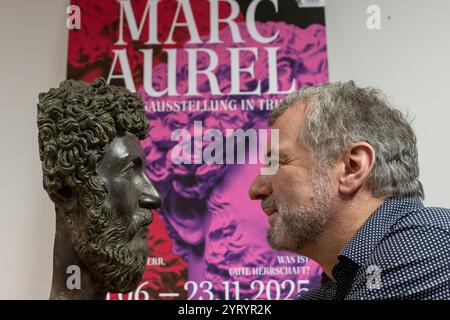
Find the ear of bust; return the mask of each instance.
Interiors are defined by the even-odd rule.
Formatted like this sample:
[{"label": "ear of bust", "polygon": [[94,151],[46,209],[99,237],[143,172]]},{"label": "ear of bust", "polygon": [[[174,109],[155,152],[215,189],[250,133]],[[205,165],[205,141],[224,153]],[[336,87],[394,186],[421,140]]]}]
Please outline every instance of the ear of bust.
[{"label": "ear of bust", "polygon": [[359,190],[363,186],[364,186],[370,175],[375,165],[375,149],[369,144],[365,142],[356,142],[345,152],[341,160],[341,166],[339,172],[339,190],[342,194],[349,195],[353,194]]}]

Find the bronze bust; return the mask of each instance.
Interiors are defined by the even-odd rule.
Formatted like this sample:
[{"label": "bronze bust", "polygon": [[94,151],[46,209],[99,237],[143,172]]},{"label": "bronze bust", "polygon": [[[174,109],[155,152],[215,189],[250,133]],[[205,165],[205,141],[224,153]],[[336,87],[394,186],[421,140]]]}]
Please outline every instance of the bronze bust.
[{"label": "bronze bust", "polygon": [[53,277],[50,299],[105,299],[107,292],[129,292],[135,288],[143,276],[148,256],[147,233],[152,217],[151,209],[159,208],[161,202],[159,194],[145,172],[145,157],[139,141],[147,136],[148,125],[143,104],[139,96],[122,87],[110,86],[101,78],[91,83],[69,80],[61,82],[59,87],[39,95],[37,114],[39,149],[42,164],[44,188],[55,205],[56,219]]}]

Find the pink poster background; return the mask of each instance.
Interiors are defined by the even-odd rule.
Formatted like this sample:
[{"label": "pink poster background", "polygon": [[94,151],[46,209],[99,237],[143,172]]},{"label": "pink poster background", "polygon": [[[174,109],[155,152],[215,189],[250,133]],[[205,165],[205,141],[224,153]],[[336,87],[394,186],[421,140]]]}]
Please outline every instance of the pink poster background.
[{"label": "pink poster background", "polygon": [[[149,138],[142,142],[147,159],[148,174],[163,197],[163,205],[155,215],[149,231],[149,263],[141,284],[134,293],[119,295],[110,294],[111,299],[295,299],[298,293],[317,283],[322,272],[315,262],[287,252],[276,252],[267,245],[266,234],[269,225],[259,203],[248,199],[247,191],[253,178],[259,173],[260,164],[175,164],[169,156],[177,143],[171,140],[172,131],[182,128],[190,131],[193,145],[197,142],[194,130],[194,121],[201,121],[204,129],[218,129],[224,136],[227,129],[267,129],[267,120],[270,113],[270,101],[283,98],[285,94],[268,94],[270,61],[266,48],[278,48],[276,57],[277,85],[279,91],[286,91],[295,81],[297,89],[325,82],[328,78],[325,28],[323,24],[315,23],[302,27],[281,20],[255,22],[260,35],[268,36],[279,33],[275,40],[266,44],[255,41],[248,31],[243,5],[236,21],[243,43],[236,43],[227,24],[221,24],[219,35],[223,43],[217,44],[208,43],[210,27],[210,9],[208,1],[189,1],[202,44],[190,44],[188,27],[176,27],[174,35],[176,44],[145,45],[149,29],[145,23],[139,41],[132,41],[126,23],[123,34],[126,45],[116,45],[119,30],[120,6],[116,1],[73,0],[72,4],[80,6],[82,14],[82,28],[69,32],[68,77],[89,81],[101,76],[108,77],[114,58],[114,49],[125,48],[136,89],[145,103],[150,124]],[[197,79],[198,96],[187,96],[189,77],[187,49],[200,48],[211,50],[219,60],[214,72],[221,94],[213,95],[210,90],[210,82],[206,76],[200,74]],[[153,48],[153,68],[150,74],[153,88],[161,90],[167,87],[168,77],[167,57],[163,48],[176,48],[176,88],[179,96],[152,97],[144,88],[145,65],[141,49]],[[240,68],[253,67],[254,75],[241,73],[240,91],[252,91],[260,84],[261,93],[253,95],[230,95],[231,81],[230,48],[255,48],[257,55],[243,51],[240,55]],[[177,11],[178,2],[174,0],[162,0],[158,7],[158,39],[166,39]],[[202,106],[210,106],[219,101],[227,101],[229,108],[213,110],[177,109],[167,105],[188,105],[189,101]],[[137,22],[141,21],[148,1],[134,0],[132,6]],[[197,57],[198,70],[206,67],[211,61],[208,55],[202,52]],[[222,0],[219,7],[220,17],[228,17],[231,8]],[[121,74],[123,68],[117,64],[113,74]],[[253,148],[246,147],[247,154],[258,152]],[[253,108],[241,108],[247,103],[253,103]],[[180,14],[178,22],[185,22],[185,17]],[[200,148],[205,149],[209,143],[202,142]],[[111,81],[118,86],[124,82]]]}]

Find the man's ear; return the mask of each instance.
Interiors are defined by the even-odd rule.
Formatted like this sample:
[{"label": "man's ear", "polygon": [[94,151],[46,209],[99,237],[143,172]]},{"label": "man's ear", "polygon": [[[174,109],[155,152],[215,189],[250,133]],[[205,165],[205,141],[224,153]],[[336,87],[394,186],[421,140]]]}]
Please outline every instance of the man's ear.
[{"label": "man's ear", "polygon": [[360,141],[351,145],[351,147],[344,154],[341,160],[342,164],[339,174],[339,192],[343,194],[350,195],[356,192],[365,184],[374,167],[376,159],[375,149],[369,144],[365,142]]}]

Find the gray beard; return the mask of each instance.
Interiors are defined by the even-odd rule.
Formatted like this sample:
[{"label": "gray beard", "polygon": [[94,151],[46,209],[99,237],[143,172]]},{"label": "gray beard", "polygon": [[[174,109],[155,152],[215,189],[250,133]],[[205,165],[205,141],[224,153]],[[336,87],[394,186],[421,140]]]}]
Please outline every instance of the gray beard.
[{"label": "gray beard", "polygon": [[297,205],[288,201],[280,201],[274,198],[269,200],[273,202],[278,211],[274,225],[269,228],[267,235],[267,239],[270,246],[276,250],[285,250],[293,252],[300,252],[308,244],[317,240],[325,227],[329,219],[330,206],[331,200],[331,188],[329,179],[325,172],[316,170],[311,177],[311,181],[314,185],[314,190],[316,201],[309,207]]},{"label": "gray beard", "polygon": [[[74,234],[74,248],[76,253],[82,262],[92,274],[95,282],[102,288],[110,292],[117,293],[124,293],[133,291],[141,280],[145,270],[148,257],[148,249],[147,240],[139,239],[132,239],[135,233],[131,234],[129,226],[125,225],[120,217],[112,213],[106,204],[94,210],[89,210],[88,219],[88,223],[77,230],[85,230]],[[107,222],[102,223],[99,231],[99,225],[102,220]]]}]

